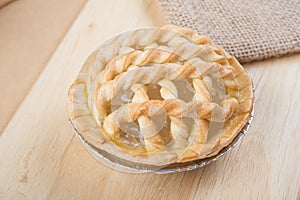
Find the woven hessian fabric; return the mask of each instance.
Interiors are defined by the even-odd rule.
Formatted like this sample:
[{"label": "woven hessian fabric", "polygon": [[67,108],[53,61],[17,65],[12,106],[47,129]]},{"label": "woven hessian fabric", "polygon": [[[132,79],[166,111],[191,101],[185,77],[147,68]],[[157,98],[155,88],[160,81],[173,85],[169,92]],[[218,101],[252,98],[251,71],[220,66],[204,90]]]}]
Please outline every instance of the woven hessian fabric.
[{"label": "woven hessian fabric", "polygon": [[300,52],[300,0],[159,0],[163,11],[167,19],[168,23],[184,27],[192,28],[200,34],[209,36],[217,44],[222,47],[237,58],[242,63],[274,57],[292,53]]}]

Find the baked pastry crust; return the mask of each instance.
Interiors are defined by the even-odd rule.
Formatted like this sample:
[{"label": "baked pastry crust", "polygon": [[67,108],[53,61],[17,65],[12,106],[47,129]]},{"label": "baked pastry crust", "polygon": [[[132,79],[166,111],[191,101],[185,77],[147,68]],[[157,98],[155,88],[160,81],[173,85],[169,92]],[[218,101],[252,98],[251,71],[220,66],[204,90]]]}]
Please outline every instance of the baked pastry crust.
[{"label": "baked pastry crust", "polygon": [[[91,54],[85,63],[76,79],[70,87],[68,94],[68,102],[70,119],[77,130],[89,143],[96,147],[120,158],[136,163],[162,166],[167,164],[185,162],[212,156],[231,143],[250,118],[253,107],[253,86],[250,78],[235,58],[229,55],[222,49],[213,43],[208,37],[199,35],[192,30],[171,25],[167,25],[160,28],[152,29],[140,29],[118,36],[104,44]],[[179,92],[174,81],[185,78],[191,86],[193,93],[193,99],[188,101],[179,98]],[[138,125],[138,137],[133,137],[125,134],[120,125],[134,122]],[[220,82],[225,92],[220,100],[216,102],[212,94],[215,86],[211,85],[212,79]],[[168,118],[168,124],[157,131],[153,117],[161,114]],[[159,87],[160,99],[151,99],[148,94],[149,86],[153,82]],[[210,126],[215,123],[223,126],[215,137],[210,138]],[[121,94],[127,98],[122,100],[118,95],[123,91],[130,91]],[[187,119],[192,120],[192,125],[188,126]]]}]

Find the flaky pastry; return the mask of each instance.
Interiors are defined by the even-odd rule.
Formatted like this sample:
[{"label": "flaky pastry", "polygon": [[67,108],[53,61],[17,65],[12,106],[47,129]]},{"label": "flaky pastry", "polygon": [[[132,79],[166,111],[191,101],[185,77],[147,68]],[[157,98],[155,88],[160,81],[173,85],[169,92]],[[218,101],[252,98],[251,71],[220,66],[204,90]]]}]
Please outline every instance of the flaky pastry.
[{"label": "flaky pastry", "polygon": [[131,162],[161,166],[173,163],[180,163],[209,157],[215,155],[223,148],[229,145],[249,120],[253,107],[253,88],[251,80],[238,61],[212,42],[208,37],[199,35],[192,30],[171,25],[167,25],[159,28],[153,28],[139,29],[119,35],[103,44],[89,56],[76,79],[70,87],[68,94],[69,115],[71,121],[78,132],[92,145],[113,155]]}]

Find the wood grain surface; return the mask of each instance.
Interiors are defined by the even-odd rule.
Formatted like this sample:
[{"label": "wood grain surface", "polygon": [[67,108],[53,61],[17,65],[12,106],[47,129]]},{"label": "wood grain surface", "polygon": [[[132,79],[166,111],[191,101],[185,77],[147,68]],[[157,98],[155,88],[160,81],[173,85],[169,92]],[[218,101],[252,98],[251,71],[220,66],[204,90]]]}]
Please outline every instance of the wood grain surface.
[{"label": "wood grain surface", "polygon": [[[0,0],[0,92],[0,135],[25,97],[35,81],[38,77],[51,57],[53,53],[68,30],[84,5],[87,0],[62,0],[64,1],[50,0],[45,1],[37,0],[24,0],[20,1],[14,0]],[[10,1],[6,6],[1,8],[1,3]]]},{"label": "wood grain surface", "polygon": [[165,23],[156,1],[148,0],[131,0],[127,1],[117,0],[90,0],[87,4],[38,79],[9,124],[0,139],[0,199],[295,199],[299,199],[300,181],[300,122],[300,91],[300,54],[296,55],[249,64],[245,67],[252,77],[255,85],[256,107],[255,118],[248,134],[241,143],[234,150],[218,161],[200,169],[188,172],[164,175],[152,174],[129,174],[116,171],[100,164],[87,152],[77,137],[73,135],[68,119],[66,94],[70,84],[75,78],[88,54],[101,42],[120,32],[143,26],[157,26]]}]

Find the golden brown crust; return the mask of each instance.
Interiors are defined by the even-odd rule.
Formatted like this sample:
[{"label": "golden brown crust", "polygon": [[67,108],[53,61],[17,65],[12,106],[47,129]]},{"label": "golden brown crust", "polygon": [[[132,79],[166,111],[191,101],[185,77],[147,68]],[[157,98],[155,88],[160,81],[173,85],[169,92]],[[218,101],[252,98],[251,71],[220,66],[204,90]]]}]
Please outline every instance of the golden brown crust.
[{"label": "golden brown crust", "polygon": [[[88,141],[96,147],[123,159],[139,163],[158,165],[164,165],[176,162],[184,162],[204,158],[215,155],[224,147],[228,146],[249,120],[253,107],[253,86],[250,78],[235,58],[229,55],[221,48],[213,44],[208,37],[199,35],[192,30],[171,25],[160,27],[161,32],[150,30],[136,30],[123,37],[117,37],[107,42],[91,54],[82,68],[77,78],[70,87],[68,94],[68,103],[70,119],[77,130]],[[121,133],[118,123],[127,122],[136,120],[140,127],[145,150],[130,148],[126,147],[116,139]],[[214,74],[214,70],[218,71],[216,78],[222,80],[225,88],[227,97],[219,105],[211,100],[209,89],[211,89],[210,82],[212,77],[208,79],[208,74]],[[179,100],[176,88],[172,81],[176,80],[180,77],[184,77],[190,81],[195,93],[194,100],[189,103]],[[166,137],[163,130],[153,135],[153,122],[150,116],[161,113],[160,109],[164,110],[166,115],[170,118],[170,128],[171,136]],[[114,110],[110,108],[116,92],[128,89],[134,90],[132,101]],[[150,100],[147,95],[147,83],[157,83],[161,89],[162,100]],[[220,134],[212,139],[208,138],[210,121],[224,122],[224,126]],[[182,118],[186,115],[194,115],[194,124],[191,130],[187,126]],[[159,46],[161,41],[165,45]],[[211,114],[216,112],[220,115]]]}]

